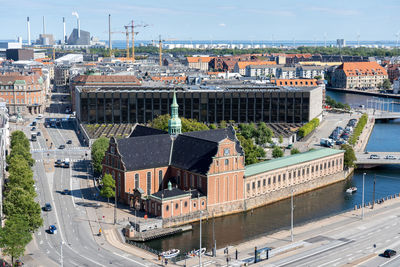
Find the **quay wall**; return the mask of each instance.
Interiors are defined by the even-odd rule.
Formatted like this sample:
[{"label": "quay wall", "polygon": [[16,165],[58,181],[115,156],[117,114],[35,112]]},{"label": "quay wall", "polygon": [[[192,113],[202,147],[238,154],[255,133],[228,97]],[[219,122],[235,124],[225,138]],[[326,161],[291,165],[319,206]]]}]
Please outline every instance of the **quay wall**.
[{"label": "quay wall", "polygon": [[393,98],[400,99],[400,94],[391,94],[374,92],[364,91],[352,89],[336,88],[330,87],[326,87],[326,90],[335,91],[346,93],[357,94],[362,95],[375,96],[385,98]]},{"label": "quay wall", "polygon": [[[310,181],[288,187],[244,200],[237,201],[213,207],[208,207],[208,211],[203,211],[202,216],[202,220],[207,220],[213,217],[218,217],[242,212],[263,206],[291,197],[292,189],[294,190],[294,195],[298,195],[336,183],[344,180],[351,175],[354,170],[355,169],[351,168],[350,169]],[[188,215],[166,219],[163,220],[163,227],[172,227],[185,224],[192,223],[199,221],[200,215],[198,212]]]}]

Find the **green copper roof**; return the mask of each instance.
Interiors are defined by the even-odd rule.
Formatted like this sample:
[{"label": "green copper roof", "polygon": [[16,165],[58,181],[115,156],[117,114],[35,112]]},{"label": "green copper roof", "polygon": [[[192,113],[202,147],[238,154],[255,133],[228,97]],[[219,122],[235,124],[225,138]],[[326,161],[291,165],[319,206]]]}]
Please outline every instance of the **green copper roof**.
[{"label": "green copper roof", "polygon": [[344,153],[344,150],[339,150],[327,148],[323,148],[321,149],[313,150],[306,152],[288,156],[271,160],[249,165],[245,167],[245,177],[252,176],[264,172],[282,168],[301,163],[310,161],[329,156],[337,154]]},{"label": "green copper roof", "polygon": [[19,85],[25,85],[26,84],[25,80],[15,80],[14,84]]},{"label": "green copper roof", "polygon": [[173,107],[178,107],[177,100],[176,99],[176,95],[175,90],[173,96],[173,101],[171,105],[171,109]]}]

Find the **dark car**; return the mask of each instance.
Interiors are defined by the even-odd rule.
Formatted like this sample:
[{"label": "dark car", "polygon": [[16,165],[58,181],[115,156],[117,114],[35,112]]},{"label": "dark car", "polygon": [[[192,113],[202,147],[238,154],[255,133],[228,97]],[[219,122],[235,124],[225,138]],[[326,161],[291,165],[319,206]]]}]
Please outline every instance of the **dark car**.
[{"label": "dark car", "polygon": [[50,225],[48,231],[50,234],[56,234],[57,232],[57,227],[54,225]]},{"label": "dark car", "polygon": [[388,249],[384,251],[383,256],[389,258],[396,255],[396,251],[391,249]]},{"label": "dark car", "polygon": [[70,193],[69,189],[64,189],[62,192],[63,195],[69,195]]},{"label": "dark car", "polygon": [[35,131],[36,129],[36,127],[32,127],[31,130],[31,131]]},{"label": "dark car", "polygon": [[65,149],[65,145],[61,145],[57,148],[61,149]]},{"label": "dark car", "polygon": [[63,163],[63,161],[59,159],[57,159],[56,163],[55,161],[55,166],[58,167],[62,167]]},{"label": "dark car", "polygon": [[37,136],[41,136],[41,133],[39,132],[37,132]]},{"label": "dark car", "polygon": [[50,203],[46,203],[44,207],[44,211],[51,211],[52,209],[52,207]]},{"label": "dark car", "polygon": [[72,140],[69,140],[65,143],[69,144],[72,144]]}]

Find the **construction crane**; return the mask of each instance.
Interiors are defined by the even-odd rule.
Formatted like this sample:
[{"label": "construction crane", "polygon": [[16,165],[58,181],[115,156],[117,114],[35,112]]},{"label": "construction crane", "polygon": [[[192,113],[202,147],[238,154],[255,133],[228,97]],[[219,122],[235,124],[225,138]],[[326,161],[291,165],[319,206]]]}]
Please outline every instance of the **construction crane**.
[{"label": "construction crane", "polygon": [[[159,41],[158,39],[159,45],[159,65],[162,66],[162,46],[163,42],[169,41],[173,41],[177,39],[163,39],[162,40],[161,35],[159,35]],[[153,40],[152,40],[153,44],[157,41]]]},{"label": "construction crane", "polygon": [[148,24],[144,24],[134,25],[134,21],[132,20],[130,24],[124,26],[124,27],[126,31],[126,57],[129,58],[129,29],[131,30],[132,38],[132,62],[136,61],[135,60],[134,41],[134,35],[140,33],[133,30],[138,27],[145,27],[152,26]]}]

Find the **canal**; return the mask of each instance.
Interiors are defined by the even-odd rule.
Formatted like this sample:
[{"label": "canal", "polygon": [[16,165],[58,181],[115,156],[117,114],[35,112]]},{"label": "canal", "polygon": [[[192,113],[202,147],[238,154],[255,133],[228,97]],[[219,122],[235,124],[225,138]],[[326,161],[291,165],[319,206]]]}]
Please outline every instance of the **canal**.
[{"label": "canal", "polygon": [[[294,225],[299,225],[316,220],[352,209],[357,204],[361,204],[362,188],[362,176],[365,171],[365,202],[373,201],[373,181],[376,176],[375,199],[380,198],[400,192],[400,167],[395,165],[365,170],[356,170],[350,179],[310,192],[294,197],[295,208],[294,213]],[[233,245],[256,238],[263,235],[267,235],[290,227],[290,198],[255,210],[218,218],[215,218],[214,225],[217,248]],[[376,123],[376,124],[366,149],[370,151],[400,151],[400,121],[393,121],[388,123]],[[179,248],[183,253],[199,247],[199,223],[194,223],[192,231],[162,239],[146,242],[147,246],[160,251],[164,251],[173,248]],[[327,94],[336,100],[354,106],[365,105],[369,96],[349,94],[328,91]],[[210,250],[213,243],[213,219],[202,222],[202,246]],[[357,193],[350,195],[346,194],[345,189],[351,186],[355,186],[359,189]],[[400,110],[400,106],[396,106],[394,110]]]}]

